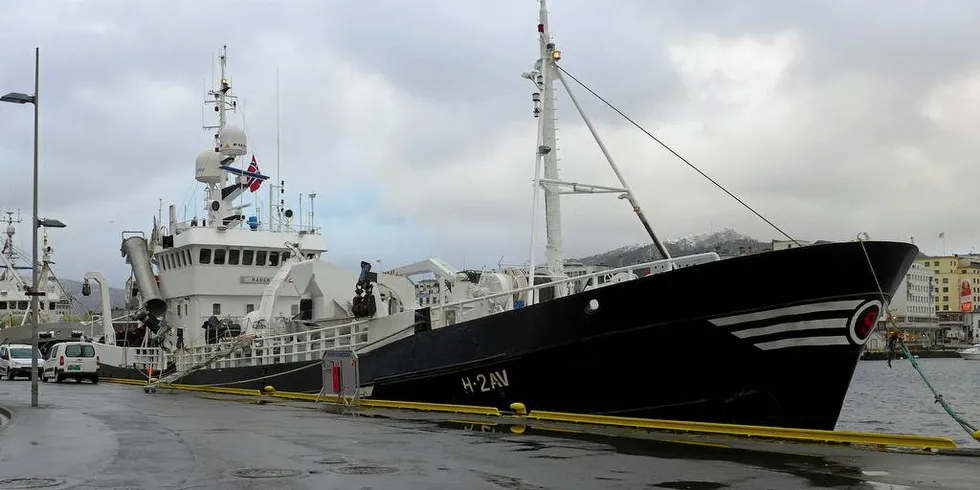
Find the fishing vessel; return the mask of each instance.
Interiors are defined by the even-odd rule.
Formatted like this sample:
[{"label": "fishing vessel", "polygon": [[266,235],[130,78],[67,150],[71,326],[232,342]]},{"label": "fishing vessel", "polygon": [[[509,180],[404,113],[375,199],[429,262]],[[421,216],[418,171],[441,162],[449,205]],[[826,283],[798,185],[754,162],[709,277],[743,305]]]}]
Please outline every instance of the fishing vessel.
[{"label": "fishing vessel", "polygon": [[[639,203],[571,90],[559,62],[562,55],[550,36],[546,5],[540,0],[537,62],[522,76],[533,85],[531,116],[537,120],[533,193],[544,200],[546,259],[536,264],[537,231],[531,231],[531,255],[526,265],[490,270],[459,270],[437,257],[377,273],[366,259],[357,274],[322,259],[328,248],[319,228],[284,206],[281,179],[269,183],[268,216],[243,214],[250,207],[235,201],[270,180],[249,155],[244,132],[226,121],[236,106],[226,74],[227,52],[220,54],[220,84],[211,94],[218,117],[214,144],[197,157],[195,179],[205,186],[205,215],[179,223],[172,205],[168,224],[156,222],[148,240],[143,233],[122,233],[121,251],[134,273],[129,287],[141,308],[138,319],[149,331],[141,348],[100,345],[103,376],[145,379],[150,365],[168,382],[317,393],[322,388],[321,359],[327,349],[349,349],[358,353],[361,396],[382,399],[507,407],[521,401],[528,409],[833,430],[863,346],[919,250],[909,243],[866,240],[812,245],[722,259],[715,253],[671,257],[641,210]],[[570,277],[563,271],[561,197],[565,193],[614,194],[627,201],[660,254],[659,260]],[[556,81],[560,83],[595,138],[619,182],[617,187],[570,182],[559,178],[555,126]],[[420,273],[436,286],[424,304],[419,304]]]},{"label": "fishing vessel", "polygon": [[[22,222],[20,215],[12,211],[4,211],[5,216],[0,219],[5,226],[3,244],[0,253],[0,307],[0,328],[6,329],[20,327],[28,325],[31,299],[29,292],[31,288],[30,280],[25,280],[20,271],[31,270],[32,255],[21,250],[13,244],[18,224]],[[72,300],[58,281],[51,267],[53,263],[53,250],[46,227],[42,227],[42,246],[41,265],[38,275],[38,290],[45,294],[38,299],[38,323],[60,323],[68,320],[73,311]],[[14,334],[13,330],[4,335],[0,335],[0,340]]]}]

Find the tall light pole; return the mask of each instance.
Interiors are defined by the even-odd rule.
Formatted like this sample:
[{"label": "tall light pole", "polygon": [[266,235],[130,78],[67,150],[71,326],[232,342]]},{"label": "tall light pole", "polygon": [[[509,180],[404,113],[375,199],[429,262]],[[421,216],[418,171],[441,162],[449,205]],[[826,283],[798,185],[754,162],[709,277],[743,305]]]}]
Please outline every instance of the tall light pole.
[{"label": "tall light pole", "polygon": [[39,226],[38,213],[38,134],[39,120],[38,113],[39,69],[39,47],[35,48],[35,88],[33,96],[20,93],[10,93],[0,97],[0,101],[20,104],[31,103],[34,107],[33,170],[33,220],[32,233],[33,237],[32,258],[32,288],[28,293],[31,297],[30,309],[32,336],[31,407],[38,407],[38,342],[38,296],[45,294],[38,291],[38,230]]}]

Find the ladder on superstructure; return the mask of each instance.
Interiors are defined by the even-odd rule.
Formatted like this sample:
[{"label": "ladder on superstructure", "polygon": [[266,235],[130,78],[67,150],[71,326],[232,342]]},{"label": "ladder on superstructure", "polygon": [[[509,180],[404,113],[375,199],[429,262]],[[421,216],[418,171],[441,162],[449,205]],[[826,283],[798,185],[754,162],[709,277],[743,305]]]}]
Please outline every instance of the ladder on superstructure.
[{"label": "ladder on superstructure", "polygon": [[200,362],[183,369],[177,370],[171,373],[161,377],[154,381],[150,378],[147,385],[144,389],[145,392],[155,392],[157,387],[169,385],[182,378],[192,373],[205,368],[217,361],[228,357],[240,349],[252,343],[256,337],[254,333],[233,338],[224,348],[214,351],[206,358]]}]

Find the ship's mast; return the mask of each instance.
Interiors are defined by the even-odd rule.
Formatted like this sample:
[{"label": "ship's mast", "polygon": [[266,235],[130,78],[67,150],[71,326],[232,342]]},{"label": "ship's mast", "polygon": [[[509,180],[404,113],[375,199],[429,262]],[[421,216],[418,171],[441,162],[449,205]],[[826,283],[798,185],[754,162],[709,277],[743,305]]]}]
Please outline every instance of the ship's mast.
[{"label": "ship's mast", "polygon": [[[533,82],[538,90],[532,96],[534,117],[539,119],[534,182],[534,195],[532,207],[532,227],[529,275],[529,285],[534,285],[535,267],[535,241],[534,224],[536,220],[537,196],[538,186],[544,191],[547,242],[546,251],[547,268],[551,281],[564,277],[562,251],[562,237],[560,199],[560,194],[581,194],[618,193],[620,199],[627,200],[662,257],[669,259],[670,255],[653,231],[632,192],[597,132],[570,89],[557,63],[562,57],[551,38],[546,4],[546,0],[539,0],[540,9],[538,26],[540,55],[533,70],[522,75]],[[555,97],[554,83],[556,79],[561,82],[574,106],[586,125],[620,183],[622,187],[614,187],[563,181],[559,179],[557,163]],[[555,297],[566,294],[565,285],[556,288]],[[543,165],[543,176],[539,174]]]},{"label": "ship's mast", "polygon": [[[553,183],[547,183],[540,178],[543,165],[543,177],[552,181],[558,181],[556,122],[554,80],[554,55],[560,56],[550,38],[546,0],[540,0],[539,22],[538,27],[540,56],[532,72],[525,72],[523,76],[534,82],[538,90],[532,96],[534,107],[534,117],[538,119],[538,132],[534,180],[533,184],[531,254],[529,270],[529,286],[534,284],[536,269],[535,259],[536,237],[535,228],[537,204],[537,192],[539,186],[543,190],[545,203],[546,243],[546,270],[551,281],[564,277],[562,250],[562,236],[560,194],[558,186]],[[560,287],[561,291],[556,291],[556,296],[563,296],[564,287]],[[529,303],[535,303],[533,296]]]},{"label": "ship's mast", "polygon": [[[198,180],[206,184],[205,209],[208,217],[206,226],[222,229],[235,226],[245,220],[242,210],[248,206],[243,204],[236,205],[235,201],[244,191],[254,179],[264,180],[268,177],[252,171],[247,172],[230,165],[239,157],[248,153],[245,131],[227,124],[228,111],[235,112],[237,107],[237,97],[230,94],[231,87],[227,73],[227,46],[223,46],[219,56],[220,76],[218,89],[208,91],[213,100],[206,103],[213,103],[218,116],[218,126],[204,126],[204,130],[216,130],[214,136],[213,154],[203,159],[200,164]],[[235,179],[229,186],[227,182],[229,173],[235,174]]]},{"label": "ship's mast", "polygon": [[[558,165],[557,150],[554,78],[554,60],[555,46],[551,39],[545,0],[541,0],[539,16],[539,41],[542,64],[539,86],[542,91],[542,107],[543,117],[540,118],[542,141],[538,151],[543,155],[543,175],[545,179],[558,180]],[[558,186],[552,183],[543,183],[547,242],[546,251],[547,268],[549,275],[553,280],[564,276],[562,250],[562,234],[560,196]]]}]

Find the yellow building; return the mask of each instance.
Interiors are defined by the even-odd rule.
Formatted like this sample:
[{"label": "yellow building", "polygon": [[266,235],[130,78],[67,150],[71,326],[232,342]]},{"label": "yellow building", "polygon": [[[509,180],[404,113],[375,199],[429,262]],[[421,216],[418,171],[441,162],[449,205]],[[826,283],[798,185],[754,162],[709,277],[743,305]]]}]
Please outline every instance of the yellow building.
[{"label": "yellow building", "polygon": [[974,255],[952,255],[944,256],[917,258],[916,262],[935,272],[936,276],[935,290],[936,296],[936,312],[960,312],[973,311],[980,306],[980,256]]}]

